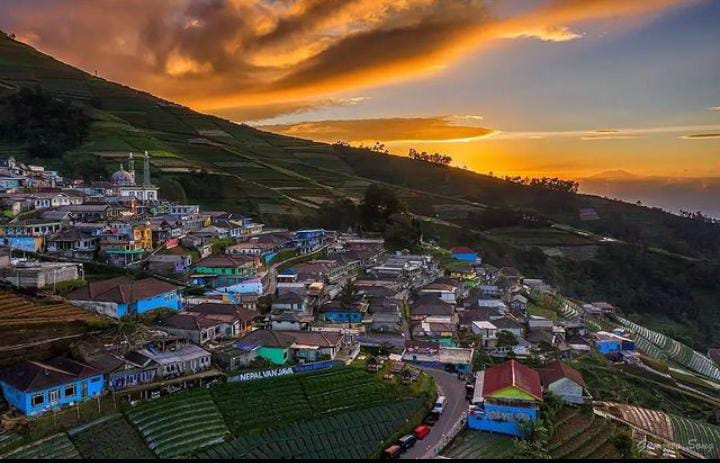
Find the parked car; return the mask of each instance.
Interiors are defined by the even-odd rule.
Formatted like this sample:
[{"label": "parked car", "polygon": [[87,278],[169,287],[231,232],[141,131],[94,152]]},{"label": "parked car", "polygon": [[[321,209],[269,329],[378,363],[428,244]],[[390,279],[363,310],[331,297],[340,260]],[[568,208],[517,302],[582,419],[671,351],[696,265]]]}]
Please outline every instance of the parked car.
[{"label": "parked car", "polygon": [[417,439],[414,435],[410,434],[408,434],[398,439],[398,444],[405,450],[407,450],[413,447],[417,441]]},{"label": "parked car", "polygon": [[400,445],[394,444],[384,450],[383,455],[383,459],[396,459],[400,457],[404,450]]},{"label": "parked car", "polygon": [[432,428],[430,426],[426,425],[422,424],[424,425],[419,425],[413,429],[413,435],[419,440],[423,440],[430,433]]},{"label": "parked car", "polygon": [[428,426],[433,426],[437,423],[438,419],[439,418],[437,414],[431,413],[424,418],[423,423],[424,424]]},{"label": "parked car", "polygon": [[444,396],[439,396],[436,401],[431,411],[434,413],[438,414],[438,415],[443,413],[446,401],[446,397]]}]

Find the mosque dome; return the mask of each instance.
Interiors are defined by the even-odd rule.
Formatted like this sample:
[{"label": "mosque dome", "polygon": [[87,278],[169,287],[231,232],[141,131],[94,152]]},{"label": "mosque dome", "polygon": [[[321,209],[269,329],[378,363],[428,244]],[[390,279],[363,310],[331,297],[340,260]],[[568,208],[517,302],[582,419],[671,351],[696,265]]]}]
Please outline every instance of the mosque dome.
[{"label": "mosque dome", "polygon": [[124,169],[122,164],[119,170],[112,174],[111,179],[111,183],[116,186],[126,186],[134,184],[134,176],[129,172]]}]

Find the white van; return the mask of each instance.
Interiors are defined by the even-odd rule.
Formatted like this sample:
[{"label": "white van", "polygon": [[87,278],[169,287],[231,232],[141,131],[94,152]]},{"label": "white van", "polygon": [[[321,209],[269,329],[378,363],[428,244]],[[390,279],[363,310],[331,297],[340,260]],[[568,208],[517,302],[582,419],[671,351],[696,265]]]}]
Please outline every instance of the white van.
[{"label": "white van", "polygon": [[444,396],[439,396],[436,401],[432,408],[431,412],[439,415],[443,413],[446,401],[446,397]]}]

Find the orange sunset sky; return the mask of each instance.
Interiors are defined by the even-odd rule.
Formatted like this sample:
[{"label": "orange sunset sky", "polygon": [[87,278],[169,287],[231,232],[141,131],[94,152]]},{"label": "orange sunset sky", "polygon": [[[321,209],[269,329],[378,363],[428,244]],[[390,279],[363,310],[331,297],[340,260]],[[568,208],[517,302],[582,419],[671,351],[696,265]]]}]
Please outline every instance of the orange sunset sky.
[{"label": "orange sunset sky", "polygon": [[0,27],[43,51],[80,68],[207,112],[283,133],[325,141],[384,142],[394,154],[405,154],[409,148],[452,154],[457,166],[504,175],[582,177],[610,170],[626,170],[638,175],[686,177],[720,177],[720,170],[720,2],[709,0],[360,0],[4,0],[0,4]]}]

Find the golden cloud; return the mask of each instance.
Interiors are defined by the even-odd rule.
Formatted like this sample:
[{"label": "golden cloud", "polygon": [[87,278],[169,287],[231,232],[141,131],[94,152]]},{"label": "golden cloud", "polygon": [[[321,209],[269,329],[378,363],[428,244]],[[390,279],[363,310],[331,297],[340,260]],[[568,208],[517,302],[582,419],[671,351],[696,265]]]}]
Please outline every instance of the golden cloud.
[{"label": "golden cloud", "polygon": [[687,140],[716,140],[720,139],[720,133],[701,133],[697,134],[691,134],[682,136],[681,138]]},{"label": "golden cloud", "polygon": [[574,40],[583,35],[575,26],[586,21],[640,15],[687,3],[681,0],[555,0],[505,18],[495,15],[492,2],[480,0],[242,0],[65,0],[33,2],[5,0],[0,7],[0,26],[24,38],[37,47],[82,68],[203,110],[226,114],[243,114],[243,109],[267,106],[269,114],[286,105],[292,113],[300,103],[315,99],[326,101],[332,93],[412,79],[443,69],[460,56],[496,40],[529,37],[551,41]]},{"label": "golden cloud", "polygon": [[419,141],[427,142],[442,141],[457,141],[481,138],[492,134],[494,130],[481,127],[453,124],[450,117],[431,117],[427,118],[387,118],[352,120],[332,120],[289,124],[260,126],[259,129],[296,137],[309,138],[320,141],[333,142],[340,140],[350,142],[396,142]]}]

